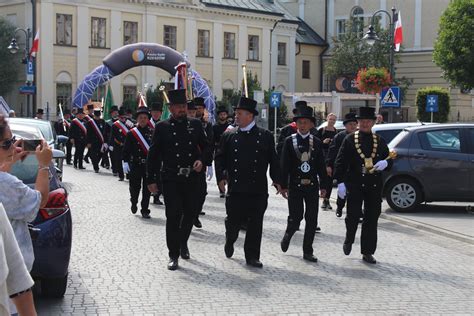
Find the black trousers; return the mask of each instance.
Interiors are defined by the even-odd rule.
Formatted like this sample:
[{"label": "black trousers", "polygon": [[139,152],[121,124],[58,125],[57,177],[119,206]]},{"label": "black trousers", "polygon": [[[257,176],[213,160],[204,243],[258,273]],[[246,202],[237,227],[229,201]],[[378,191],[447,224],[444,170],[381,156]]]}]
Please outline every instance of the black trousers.
[{"label": "black trousers", "polygon": [[228,193],[225,202],[227,216],[225,220],[226,234],[226,243],[230,243],[232,244],[237,240],[241,224],[247,222],[247,228],[244,246],[244,249],[246,260],[255,259],[260,259],[260,252],[262,235],[264,214],[266,210],[268,202],[268,194],[234,193]]},{"label": "black trousers", "polygon": [[72,143],[68,140],[66,144],[66,161],[67,163],[71,163],[72,159],[72,145],[73,147]]},{"label": "black trousers", "polygon": [[338,196],[337,199],[337,209],[341,209],[341,211],[344,207],[346,203],[346,198],[342,199]]},{"label": "black trousers", "polygon": [[198,187],[197,191],[198,191],[197,203],[196,208],[197,206],[196,213],[196,217],[198,218],[200,213],[203,209],[203,208],[207,194],[207,189],[206,172],[202,172],[198,174]]},{"label": "black trousers", "polygon": [[110,152],[106,151],[105,152],[101,154],[101,166],[104,167],[110,167],[110,164],[109,153]]},{"label": "black trousers", "polygon": [[192,229],[193,223],[196,217],[196,202],[198,197],[196,189],[198,182],[198,176],[192,176],[182,181],[163,180],[162,185],[165,207],[166,219],[166,237],[169,253],[169,257],[175,259],[179,257],[181,244],[186,246]]},{"label": "black trousers", "polygon": [[123,169],[122,164],[123,146],[115,145],[112,152],[110,153],[111,157],[112,167],[112,172],[114,173],[118,173],[119,178],[122,179],[124,178],[124,173]]},{"label": "black trousers", "polygon": [[286,232],[291,236],[297,231],[304,215],[305,223],[305,228],[303,244],[303,254],[313,254],[313,248],[312,246],[318,222],[318,207],[319,199],[318,190],[307,190],[291,189],[290,187],[288,198],[288,203],[289,211],[288,222]]},{"label": "black trousers", "polygon": [[100,150],[101,149],[101,145],[97,146],[95,145],[93,145],[89,148],[88,153],[90,158],[92,162],[94,170],[99,170],[99,163],[102,157],[102,154]]},{"label": "black trousers", "polygon": [[129,189],[131,198],[130,200],[133,205],[137,205],[139,199],[140,191],[142,191],[141,208],[141,214],[149,214],[149,203],[151,194],[147,187],[146,174],[146,164],[134,164],[130,163],[129,184]]},{"label": "black trousers", "polygon": [[[382,194],[381,189],[381,184],[373,185],[367,185],[363,187],[355,185],[347,184],[347,212],[345,220],[346,226],[346,234],[345,243],[352,244],[354,241],[360,217],[363,217],[361,236],[361,253],[367,255],[375,253],[377,245],[377,229],[378,219],[381,213]],[[364,203],[364,212],[362,215],[362,203]]]},{"label": "black trousers", "polygon": [[76,167],[83,167],[83,160],[84,156],[85,144],[81,143],[76,140],[75,143],[75,150],[73,164]]}]

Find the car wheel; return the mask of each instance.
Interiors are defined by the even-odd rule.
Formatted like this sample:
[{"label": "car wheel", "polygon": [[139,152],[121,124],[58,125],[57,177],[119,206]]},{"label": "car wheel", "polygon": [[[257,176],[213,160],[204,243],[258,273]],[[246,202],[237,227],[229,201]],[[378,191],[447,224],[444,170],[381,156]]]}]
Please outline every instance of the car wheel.
[{"label": "car wheel", "polygon": [[41,292],[44,297],[51,298],[61,298],[64,296],[67,286],[68,276],[67,273],[64,277],[60,278],[56,278],[42,279],[41,282]]},{"label": "car wheel", "polygon": [[421,203],[422,195],[421,189],[420,189],[418,184],[413,180],[406,178],[400,178],[392,180],[389,185],[388,189],[386,192],[386,199],[391,208],[396,211],[401,212],[405,212],[412,211],[415,207]]}]

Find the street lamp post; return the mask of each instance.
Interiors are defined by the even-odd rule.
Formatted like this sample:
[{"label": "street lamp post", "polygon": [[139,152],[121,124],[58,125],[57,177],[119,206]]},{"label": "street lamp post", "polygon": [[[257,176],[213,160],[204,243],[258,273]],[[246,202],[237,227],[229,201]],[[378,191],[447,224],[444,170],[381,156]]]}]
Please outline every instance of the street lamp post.
[{"label": "street lamp post", "polygon": [[[16,34],[19,32],[23,32],[25,36],[25,45],[24,56],[21,63],[25,64],[25,73],[28,73],[28,64],[30,61],[30,40],[32,37],[32,33],[30,28],[25,29],[17,28],[14,32],[10,45],[9,44],[8,49],[12,54],[16,54],[20,49],[16,39]],[[26,94],[27,117],[33,114],[30,111],[30,95]],[[35,78],[28,78],[28,74],[27,76],[26,81],[26,85],[31,85]]]}]

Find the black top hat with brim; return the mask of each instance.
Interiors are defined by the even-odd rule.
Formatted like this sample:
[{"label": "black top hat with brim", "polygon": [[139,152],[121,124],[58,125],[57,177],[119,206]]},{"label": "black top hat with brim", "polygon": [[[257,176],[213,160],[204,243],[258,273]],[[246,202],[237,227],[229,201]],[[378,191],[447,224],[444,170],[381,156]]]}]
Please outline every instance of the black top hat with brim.
[{"label": "black top hat with brim", "polygon": [[96,116],[100,116],[101,114],[101,110],[99,109],[94,109],[93,114]]},{"label": "black top hat with brim", "polygon": [[295,108],[297,109],[302,107],[306,107],[307,106],[307,102],[303,100],[301,100],[296,102],[295,103]]},{"label": "black top hat with brim", "polygon": [[151,105],[150,110],[153,111],[162,111],[163,104],[160,102],[153,102]]},{"label": "black top hat with brim", "polygon": [[125,116],[126,114],[125,109],[121,108],[118,110],[118,115],[121,116]]},{"label": "black top hat with brim", "polygon": [[299,119],[304,118],[310,119],[314,124],[316,120],[314,116],[314,109],[308,106],[304,106],[299,108],[297,113],[293,118],[293,119],[295,122]]},{"label": "black top hat with brim", "polygon": [[218,107],[216,111],[217,115],[218,115],[223,112],[228,113],[228,111],[226,107],[225,106],[222,106]]},{"label": "black top hat with brim", "polygon": [[111,113],[115,111],[119,111],[119,109],[117,105],[114,105],[110,108],[109,113]]},{"label": "black top hat with brim", "polygon": [[170,105],[177,104],[187,104],[186,91],[185,89],[178,89],[176,90],[172,90],[168,91],[168,96]]},{"label": "black top hat with brim", "polygon": [[257,105],[257,101],[254,100],[249,98],[244,97],[240,97],[238,105],[235,108],[234,106],[234,110],[236,110],[241,109],[246,110],[252,113],[256,116],[260,113],[256,110]]},{"label": "black top hat with brim", "polygon": [[37,114],[44,114],[44,110],[42,108],[38,108],[37,110]]},{"label": "black top hat with brim", "polygon": [[361,107],[360,106],[358,115],[356,115],[356,119],[367,119],[376,120],[375,109],[376,108],[370,107]]},{"label": "black top hat with brim", "polygon": [[206,106],[205,103],[205,99],[201,97],[197,97],[193,99],[195,106],[200,106],[204,107]]},{"label": "black top hat with brim", "polygon": [[142,106],[138,108],[135,114],[135,118],[139,118],[137,117],[141,114],[146,114],[150,119],[151,115],[149,111],[148,107]]},{"label": "black top hat with brim", "polygon": [[84,114],[84,112],[83,108],[77,108],[77,113],[75,114]]},{"label": "black top hat with brim", "polygon": [[188,101],[187,102],[187,109],[190,110],[196,110],[196,107],[194,101],[190,100]]},{"label": "black top hat with brim", "polygon": [[343,125],[345,125],[350,122],[357,122],[356,115],[356,114],[351,112],[346,114],[343,121]]}]

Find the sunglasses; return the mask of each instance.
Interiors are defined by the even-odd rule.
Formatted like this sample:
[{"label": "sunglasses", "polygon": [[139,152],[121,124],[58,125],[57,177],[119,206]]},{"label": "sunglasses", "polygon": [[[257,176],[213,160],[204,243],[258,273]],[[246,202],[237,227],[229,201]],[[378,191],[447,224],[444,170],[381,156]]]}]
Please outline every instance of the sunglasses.
[{"label": "sunglasses", "polygon": [[16,138],[14,135],[12,138],[4,140],[3,142],[4,143],[0,145],[0,147],[1,149],[6,150],[10,149],[10,147],[16,142]]}]

